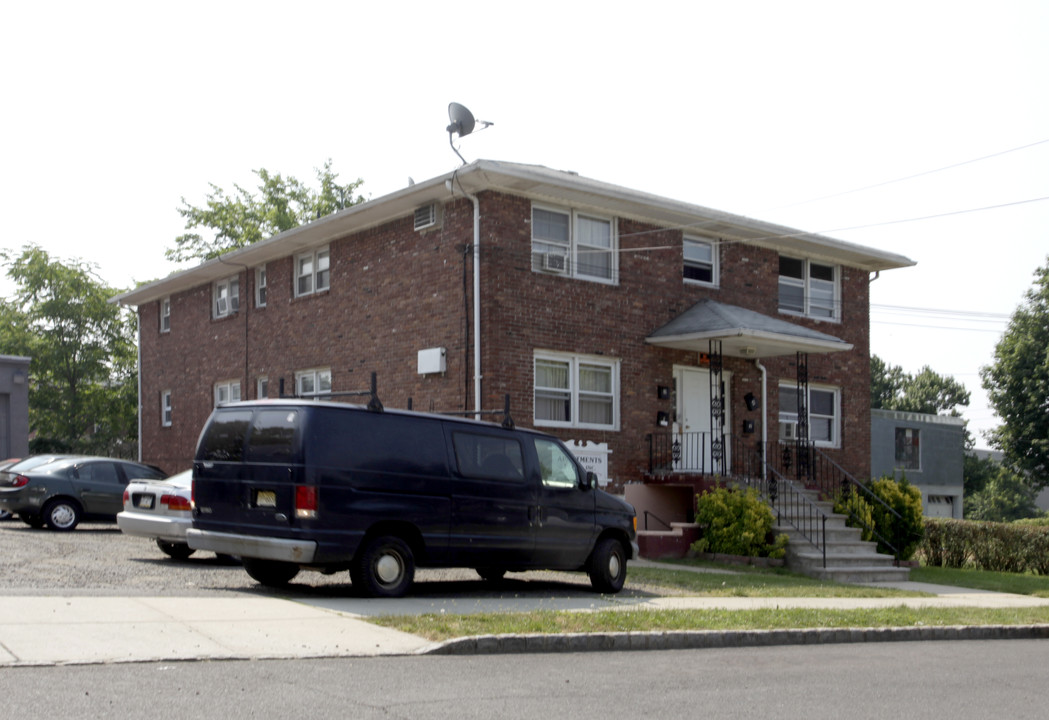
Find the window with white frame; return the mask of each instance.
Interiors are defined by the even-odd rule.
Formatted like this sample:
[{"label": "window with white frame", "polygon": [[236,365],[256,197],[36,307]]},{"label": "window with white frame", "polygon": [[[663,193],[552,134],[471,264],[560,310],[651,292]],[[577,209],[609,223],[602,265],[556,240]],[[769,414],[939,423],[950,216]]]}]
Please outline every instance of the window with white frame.
[{"label": "window with white frame", "polygon": [[256,307],[265,307],[267,303],[267,279],[266,266],[264,265],[255,269],[255,301]]},{"label": "window with white frame", "polygon": [[836,320],[840,318],[840,296],[837,267],[802,259],[780,256],[779,263],[779,307],[780,311],[816,318]]},{"label": "window with white frame", "polygon": [[533,206],[532,211],[532,267],[534,271],[558,274],[602,282],[615,283],[618,275],[618,245],[613,219],[580,212]]},{"label": "window with white frame", "polygon": [[683,242],[683,277],[687,282],[716,286],[718,283],[718,248],[715,242],[692,237],[684,237]]},{"label": "window with white frame", "polygon": [[237,312],[239,308],[239,278],[235,276],[216,282],[213,287],[213,315],[215,319],[226,317]]},{"label": "window with white frame", "polygon": [[314,397],[330,395],[332,387],[331,382],[331,369],[313,369],[296,372],[296,395],[300,397]]},{"label": "window with white frame", "polygon": [[161,396],[161,418],[163,427],[170,427],[172,424],[172,395],[171,391],[164,391]]},{"label": "window with white frame", "polygon": [[551,353],[536,353],[534,359],[534,419],[536,425],[589,428],[618,429],[619,417],[619,361],[600,357]]},{"label": "window with white frame", "polygon": [[256,389],[256,399],[268,398],[268,379],[265,375],[261,377],[257,378]]},{"label": "window with white frame", "polygon": [[241,387],[239,381],[231,380],[218,383],[214,386],[214,402],[216,407],[228,403],[239,402],[241,399]]},{"label": "window with white frame", "polygon": [[920,431],[916,428],[910,428],[896,427],[895,432],[895,467],[907,470],[921,470],[920,445]]},{"label": "window with white frame", "polygon": [[171,302],[169,296],[160,300],[160,332],[165,333],[170,331]]},{"label": "window with white frame", "polygon": [[[807,399],[809,440],[822,447],[840,447],[840,391],[836,388],[829,388],[809,386]],[[794,384],[780,384],[779,389],[779,440],[790,441],[797,438],[799,414],[798,397],[798,386]]]},{"label": "window with white frame", "polygon": [[313,251],[297,255],[295,261],[296,275],[295,296],[303,296],[327,290],[330,285],[330,255],[328,246]]}]

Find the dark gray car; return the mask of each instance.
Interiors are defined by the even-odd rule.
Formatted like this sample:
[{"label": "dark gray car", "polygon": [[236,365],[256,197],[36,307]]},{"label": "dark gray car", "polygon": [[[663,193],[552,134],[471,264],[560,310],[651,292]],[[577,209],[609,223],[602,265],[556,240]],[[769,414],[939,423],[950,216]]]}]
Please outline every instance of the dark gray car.
[{"label": "dark gray car", "polygon": [[85,518],[113,519],[123,508],[123,493],[128,482],[133,479],[163,479],[167,475],[158,468],[126,460],[88,456],[54,456],[46,458],[40,457],[33,463],[15,465],[0,474],[0,509],[16,514],[30,526],[38,528],[46,525],[52,530],[71,531]]}]

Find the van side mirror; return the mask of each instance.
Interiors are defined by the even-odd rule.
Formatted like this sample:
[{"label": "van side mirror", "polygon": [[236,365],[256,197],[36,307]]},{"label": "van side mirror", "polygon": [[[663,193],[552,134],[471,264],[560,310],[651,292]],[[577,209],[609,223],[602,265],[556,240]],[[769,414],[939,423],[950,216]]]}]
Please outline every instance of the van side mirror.
[{"label": "van side mirror", "polygon": [[583,488],[588,490],[593,488],[597,486],[597,475],[592,471],[586,471],[584,480],[582,484]]}]

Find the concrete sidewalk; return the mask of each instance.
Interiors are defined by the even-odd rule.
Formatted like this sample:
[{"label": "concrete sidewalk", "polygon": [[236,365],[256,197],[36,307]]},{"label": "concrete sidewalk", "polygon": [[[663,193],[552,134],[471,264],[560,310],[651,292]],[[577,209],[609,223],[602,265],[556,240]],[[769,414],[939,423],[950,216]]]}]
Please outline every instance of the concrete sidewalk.
[{"label": "concrete sidewalk", "polygon": [[653,610],[695,608],[753,609],[805,607],[835,609],[890,607],[984,607],[1011,608],[1049,605],[1049,599],[907,583],[900,587],[937,593],[929,597],[899,598],[817,598],[657,597],[638,595],[567,597],[406,598],[395,600],[353,598],[287,599],[272,597],[46,597],[0,596],[0,666],[18,666],[196,660],[335,657],[423,654],[580,651],[612,649],[660,649],[794,643],[1005,637],[1049,637],[1049,625],[983,628],[924,628],[782,631],[704,631],[466,638],[437,644],[415,636],[371,624],[362,618],[386,614],[498,612],[521,612],[533,610]]}]

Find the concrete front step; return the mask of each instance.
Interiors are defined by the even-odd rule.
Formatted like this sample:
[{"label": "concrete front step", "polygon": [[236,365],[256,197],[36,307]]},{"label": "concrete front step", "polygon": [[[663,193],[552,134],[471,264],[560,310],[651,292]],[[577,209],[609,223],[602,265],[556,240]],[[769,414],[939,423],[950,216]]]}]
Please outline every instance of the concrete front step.
[{"label": "concrete front step", "polygon": [[[874,548],[876,543],[861,540],[862,532],[859,528],[846,527],[827,527],[824,535],[828,544],[868,542]],[[788,525],[777,525],[773,527],[774,534],[787,534],[792,542],[802,543],[808,542],[803,531]]]}]

